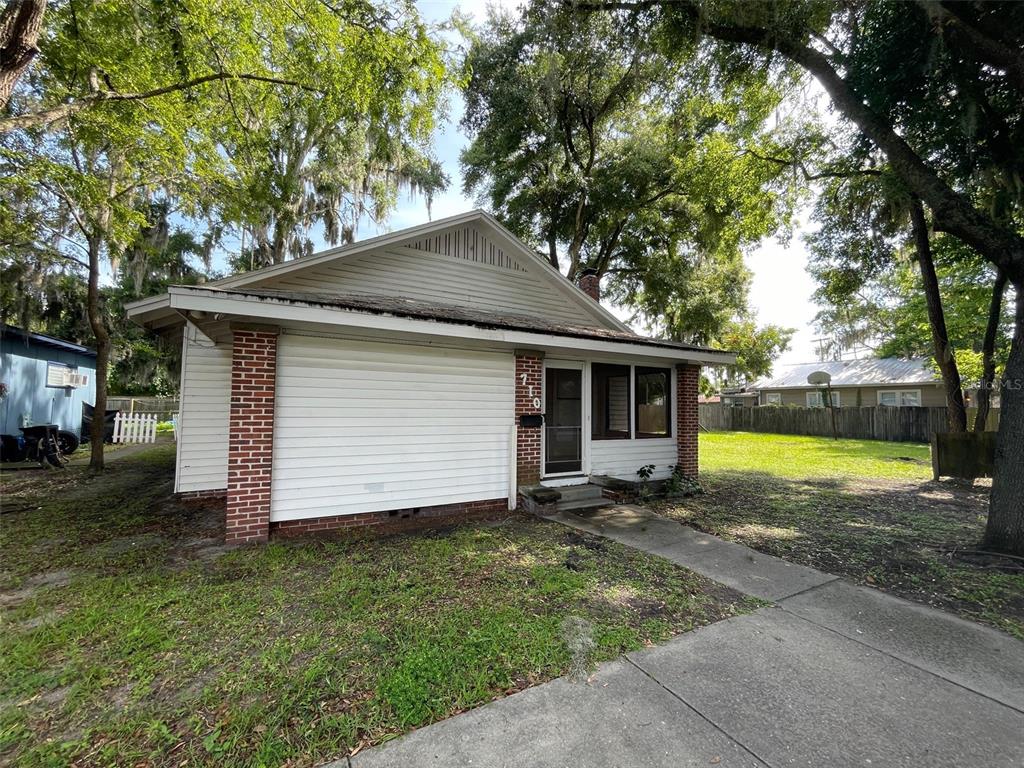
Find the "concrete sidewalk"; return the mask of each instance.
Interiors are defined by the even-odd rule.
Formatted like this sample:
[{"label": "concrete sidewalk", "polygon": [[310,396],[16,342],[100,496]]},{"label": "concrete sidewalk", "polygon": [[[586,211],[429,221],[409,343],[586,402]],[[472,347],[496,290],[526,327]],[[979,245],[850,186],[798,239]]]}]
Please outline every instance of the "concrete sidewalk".
[{"label": "concrete sidewalk", "polygon": [[628,506],[614,508],[587,519],[559,514],[558,522],[605,536],[671,560],[776,605],[684,634],[666,644],[602,665],[586,684],[559,679],[425,728],[336,764],[361,768],[388,766],[866,766],[1024,766],[1024,644],[992,629],[767,556]]}]

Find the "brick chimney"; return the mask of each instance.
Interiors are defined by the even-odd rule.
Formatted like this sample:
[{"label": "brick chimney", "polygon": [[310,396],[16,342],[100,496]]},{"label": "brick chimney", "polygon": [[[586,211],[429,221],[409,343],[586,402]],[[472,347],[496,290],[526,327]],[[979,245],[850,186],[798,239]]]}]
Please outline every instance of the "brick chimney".
[{"label": "brick chimney", "polygon": [[578,280],[578,287],[585,293],[597,302],[600,302],[600,279],[595,269],[591,268],[587,268],[582,271]]}]

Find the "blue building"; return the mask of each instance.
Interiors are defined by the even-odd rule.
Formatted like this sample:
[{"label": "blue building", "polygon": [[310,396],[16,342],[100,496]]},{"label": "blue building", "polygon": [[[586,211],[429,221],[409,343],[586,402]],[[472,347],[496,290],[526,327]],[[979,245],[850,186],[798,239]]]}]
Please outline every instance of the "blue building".
[{"label": "blue building", "polygon": [[0,420],[0,435],[20,435],[19,427],[54,423],[61,429],[80,437],[84,403],[91,405],[95,403],[95,382],[96,352],[81,345],[3,324],[0,328]]}]

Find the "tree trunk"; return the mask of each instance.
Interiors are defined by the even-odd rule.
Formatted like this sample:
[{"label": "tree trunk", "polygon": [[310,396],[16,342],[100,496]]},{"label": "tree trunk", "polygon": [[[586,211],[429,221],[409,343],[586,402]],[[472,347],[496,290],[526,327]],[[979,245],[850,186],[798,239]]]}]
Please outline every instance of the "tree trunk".
[{"label": "tree trunk", "polygon": [[934,356],[941,373],[946,391],[947,417],[950,432],[965,432],[967,428],[967,418],[959,370],[949,340],[937,277],[931,252],[928,229],[922,204],[918,197],[911,196],[911,219],[917,259],[920,267],[933,343]]},{"label": "tree trunk", "polygon": [[1016,298],[1015,331],[1001,387],[1001,403],[1000,424],[996,444],[995,469],[990,500],[990,506],[984,541],[985,548],[1004,553],[1024,556],[1024,282],[1015,282]]},{"label": "tree trunk", "polygon": [[96,234],[88,237],[89,267],[89,274],[87,296],[87,311],[88,319],[94,335],[97,356],[95,378],[95,395],[94,410],[90,438],[91,445],[90,470],[98,472],[104,469],[104,448],[105,414],[107,403],[107,377],[111,345],[110,338],[100,307],[99,290],[100,262],[102,238]]},{"label": "tree trunk", "polygon": [[37,43],[46,7],[46,0],[8,0],[0,17],[0,109],[6,108],[12,93],[21,75],[38,53]]},{"label": "tree trunk", "polygon": [[[990,303],[988,321],[982,347],[983,365],[982,379],[979,383],[978,392],[977,411],[974,428],[977,433],[985,430],[991,403],[991,394],[995,379],[995,346],[1002,313],[1002,302],[1007,280],[1003,272],[999,271],[994,285]],[[1018,305],[1022,299],[1018,297]]]},{"label": "tree trunk", "polygon": [[551,265],[557,270],[559,269],[559,262],[557,250],[557,237],[553,224],[551,228],[548,232],[547,240],[548,248],[548,259]]}]

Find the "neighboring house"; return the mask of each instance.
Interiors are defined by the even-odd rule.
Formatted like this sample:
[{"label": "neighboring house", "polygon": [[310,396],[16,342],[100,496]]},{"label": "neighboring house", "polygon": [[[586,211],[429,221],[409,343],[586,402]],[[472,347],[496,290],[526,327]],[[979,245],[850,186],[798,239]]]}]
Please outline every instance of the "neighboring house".
[{"label": "neighboring house", "polygon": [[0,382],[4,387],[4,394],[0,402],[0,435],[18,437],[22,426],[54,424],[80,438],[84,403],[91,405],[95,402],[95,375],[96,353],[86,347],[39,333],[30,332],[4,324],[0,328]]},{"label": "neighboring house", "polygon": [[745,387],[732,387],[723,389],[720,398],[720,402],[724,405],[730,406],[751,407],[758,405],[758,395],[756,391],[751,391]]},{"label": "neighboring house", "polygon": [[761,379],[748,388],[757,392],[759,405],[791,405],[807,407],[824,407],[825,388],[808,385],[807,378],[813,372],[824,371],[830,374],[833,404],[838,407],[865,406],[945,406],[945,394],[941,378],[926,359],[871,358],[859,360],[819,362],[789,366],[772,378]]},{"label": "neighboring house", "polygon": [[655,464],[655,477],[666,477],[675,464],[687,475],[697,475],[697,390],[701,365],[733,362],[730,353],[638,336],[597,302],[597,276],[585,273],[579,289],[485,212],[475,211],[199,286],[178,288],[128,307],[132,319],[164,334],[184,337],[175,491],[197,495],[226,493],[228,541],[263,540],[271,530],[289,532],[392,522],[415,517],[474,517],[515,508],[520,489],[540,483],[585,483],[592,474],[634,479],[640,466]]}]

